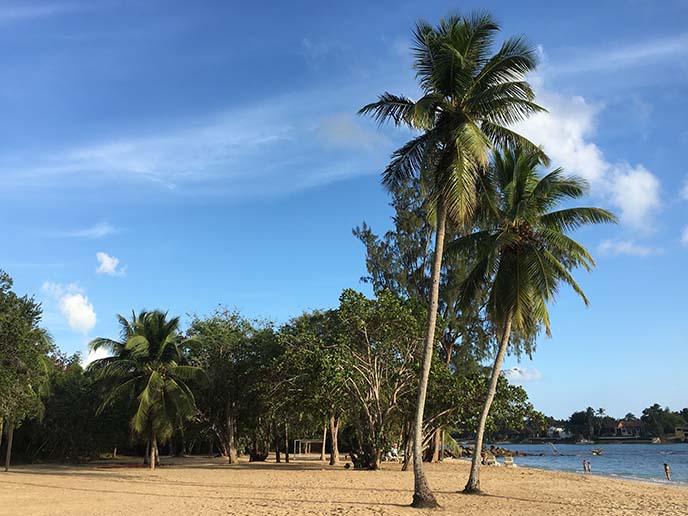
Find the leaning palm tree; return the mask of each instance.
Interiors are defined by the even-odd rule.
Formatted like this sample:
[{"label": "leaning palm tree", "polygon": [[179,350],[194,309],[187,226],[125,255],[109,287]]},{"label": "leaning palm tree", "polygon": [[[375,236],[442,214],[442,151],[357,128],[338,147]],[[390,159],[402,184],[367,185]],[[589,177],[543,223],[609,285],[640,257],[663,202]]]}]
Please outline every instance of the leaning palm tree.
[{"label": "leaning palm tree", "polygon": [[88,366],[95,371],[96,379],[104,383],[107,392],[99,408],[99,413],[118,399],[136,399],[131,425],[133,433],[149,438],[150,468],[155,469],[158,444],[168,440],[185,419],[191,419],[196,412],[194,395],[186,382],[190,380],[201,380],[205,375],[200,368],[186,365],[182,350],[178,316],[167,320],[167,313],[156,311],[148,312],[144,311],[128,320],[120,315],[121,341],[98,337],[90,343],[91,350],[106,349],[113,355],[96,360]]},{"label": "leaning palm tree", "polygon": [[421,132],[392,154],[391,161],[383,173],[383,184],[390,189],[416,176],[426,188],[425,197],[428,211],[435,220],[435,243],[431,274],[427,327],[420,374],[413,434],[414,496],[412,506],[417,507],[436,507],[437,503],[424,475],[422,460],[424,407],[435,339],[440,277],[446,225],[448,217],[461,227],[470,227],[477,201],[476,184],[487,161],[490,149],[497,145],[520,145],[540,152],[533,144],[507,127],[543,109],[534,103],[533,90],[523,78],[536,67],[536,53],[519,37],[507,39],[493,55],[493,42],[500,28],[488,14],[479,13],[469,17],[452,16],[442,20],[436,28],[423,21],[418,22],[414,35],[414,66],[423,96],[416,101],[403,96],[385,93],[375,102],[363,107],[359,113],[370,115],[381,124],[387,122]]},{"label": "leaning palm tree", "polygon": [[571,274],[571,270],[581,266],[590,271],[594,266],[594,260],[585,248],[566,234],[583,225],[616,222],[614,215],[600,208],[582,207],[555,209],[562,201],[580,198],[588,190],[585,181],[573,176],[566,176],[559,168],[542,177],[537,174],[542,161],[536,154],[524,149],[507,149],[494,155],[482,193],[480,220],[481,230],[459,238],[448,245],[448,252],[472,252],[475,257],[474,266],[461,286],[461,303],[466,305],[475,301],[477,292],[487,288],[488,299],[486,310],[499,335],[499,347],[492,368],[488,391],[480,417],[469,479],[463,492],[472,493],[480,491],[480,456],[486,423],[495,394],[503,360],[508,349],[512,332],[524,337],[534,337],[543,326],[547,336],[551,334],[547,304],[553,301],[562,283],[568,284],[582,299],[587,306],[589,301]]}]

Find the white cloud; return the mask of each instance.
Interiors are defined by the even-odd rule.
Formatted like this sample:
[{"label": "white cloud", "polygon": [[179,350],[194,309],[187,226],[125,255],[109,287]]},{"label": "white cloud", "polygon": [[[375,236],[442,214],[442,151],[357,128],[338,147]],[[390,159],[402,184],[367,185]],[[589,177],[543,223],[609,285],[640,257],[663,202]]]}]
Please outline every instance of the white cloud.
[{"label": "white cloud", "polygon": [[612,201],[620,210],[620,219],[637,228],[647,228],[652,222],[652,215],[661,207],[660,196],[660,183],[656,176],[640,164],[634,167],[624,164],[622,165],[613,165],[610,170],[610,181],[606,186],[609,190]]},{"label": "white cloud", "polygon": [[687,246],[688,246],[688,226],[686,226],[683,230],[681,236],[681,241],[682,245]]},{"label": "white cloud", "polygon": [[98,239],[118,232],[120,230],[108,223],[102,222],[90,227],[72,231],[62,233],[58,236],[73,238],[77,238]]},{"label": "white cloud", "polygon": [[688,179],[687,177],[680,192],[680,196],[685,200],[688,200]]},{"label": "white cloud", "polygon": [[611,162],[606,159],[603,152],[592,140],[597,126],[597,115],[603,107],[590,103],[580,96],[569,97],[549,91],[544,85],[542,76],[534,76],[533,81],[537,95],[537,101],[549,111],[538,114],[516,125],[515,129],[542,147],[556,166],[562,166],[566,171],[583,177],[590,183],[593,193],[607,200],[618,211],[622,222],[638,229],[647,231],[652,228],[655,212],[661,207],[659,179],[641,164],[633,165],[623,162]]},{"label": "white cloud", "polygon": [[119,266],[120,261],[117,257],[111,256],[104,252],[101,251],[96,253],[96,257],[99,265],[95,271],[99,274],[104,274],[112,276],[126,276],[126,266]]},{"label": "white cloud", "polygon": [[50,282],[45,282],[42,288],[45,294],[57,302],[60,311],[65,318],[70,328],[85,334],[92,330],[95,325],[97,320],[95,311],[93,306],[89,301],[84,291],[76,283],[71,283],[66,285]]},{"label": "white cloud", "polygon": [[599,245],[598,249],[601,253],[611,255],[647,256],[656,255],[660,255],[664,253],[664,249],[657,247],[652,247],[638,244],[631,240],[605,240]]},{"label": "white cloud", "polygon": [[503,374],[510,382],[517,383],[540,380],[542,376],[539,370],[535,368],[524,368],[514,367],[503,371]]},{"label": "white cloud", "polygon": [[95,360],[108,357],[110,355],[109,351],[103,348],[99,348],[98,350],[94,351],[89,349],[87,355],[82,359],[81,363],[82,367],[85,367]]}]

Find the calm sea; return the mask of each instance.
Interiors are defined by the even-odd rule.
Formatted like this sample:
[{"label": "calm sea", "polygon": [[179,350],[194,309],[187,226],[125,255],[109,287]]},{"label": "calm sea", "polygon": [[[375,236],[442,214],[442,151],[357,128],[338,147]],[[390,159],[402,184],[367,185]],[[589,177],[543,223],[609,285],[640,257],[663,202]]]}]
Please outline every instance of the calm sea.
[{"label": "calm sea", "polygon": [[[582,462],[585,458],[590,461],[593,474],[595,474],[666,483],[663,466],[666,462],[670,467],[672,484],[688,486],[688,443],[680,444],[596,444],[592,445],[576,444],[554,444],[561,455],[557,455],[548,444],[525,444],[499,445],[505,448],[536,454],[543,453],[543,456],[516,457],[514,461],[519,465],[539,468],[582,473]],[[600,456],[593,456],[590,452],[592,448],[601,448],[604,453]]]}]

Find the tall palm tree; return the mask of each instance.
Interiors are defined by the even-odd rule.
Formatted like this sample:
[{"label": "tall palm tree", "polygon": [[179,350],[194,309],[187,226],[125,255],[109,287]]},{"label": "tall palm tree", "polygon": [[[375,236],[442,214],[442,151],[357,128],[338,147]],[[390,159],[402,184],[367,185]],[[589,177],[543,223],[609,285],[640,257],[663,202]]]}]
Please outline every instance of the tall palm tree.
[{"label": "tall palm tree", "polygon": [[525,149],[507,149],[495,154],[485,183],[480,221],[483,229],[460,238],[448,245],[448,252],[473,250],[476,258],[475,265],[462,285],[461,301],[464,305],[473,302],[477,291],[485,287],[488,293],[487,314],[499,332],[499,348],[492,367],[489,388],[480,417],[469,479],[464,491],[470,493],[480,491],[480,459],[486,422],[494,396],[503,360],[508,348],[512,331],[522,336],[535,336],[541,327],[550,336],[550,322],[547,307],[557,293],[561,283],[568,284],[582,299],[587,306],[589,301],[569,271],[581,266],[590,271],[595,265],[593,258],[585,248],[566,234],[580,226],[617,221],[614,215],[600,208],[578,207],[553,210],[562,201],[580,198],[587,190],[586,181],[573,176],[566,176],[559,168],[542,177],[537,174],[541,163],[539,156]]},{"label": "tall palm tree", "polygon": [[96,338],[90,344],[91,350],[106,349],[113,355],[96,360],[88,367],[96,372],[96,378],[104,383],[108,390],[99,408],[99,412],[119,399],[136,399],[135,410],[131,423],[133,433],[149,438],[150,468],[154,470],[156,463],[157,445],[168,440],[185,419],[191,419],[196,413],[195,399],[187,380],[203,380],[204,374],[200,368],[187,365],[181,347],[182,338],[179,332],[179,317],[167,319],[167,312],[153,311],[143,311],[137,315],[133,312],[131,321],[118,314],[121,331],[121,341],[104,338]]},{"label": "tall palm tree", "polygon": [[446,225],[449,217],[461,227],[469,226],[477,203],[476,184],[481,170],[488,160],[489,150],[496,145],[521,145],[540,152],[533,144],[507,127],[543,109],[534,103],[533,90],[523,78],[536,67],[536,53],[520,37],[508,38],[493,55],[493,42],[500,28],[487,13],[477,13],[469,17],[451,16],[442,20],[436,28],[423,21],[418,21],[414,34],[414,66],[423,96],[416,101],[386,92],[375,102],[363,107],[359,113],[370,115],[381,124],[387,122],[421,132],[392,154],[391,161],[383,173],[383,184],[389,189],[418,175],[427,191],[426,202],[436,227],[427,326],[418,391],[414,427],[413,463],[414,467],[414,507],[436,507],[437,503],[424,475],[422,461],[423,419],[427,387],[435,339],[440,277]]}]

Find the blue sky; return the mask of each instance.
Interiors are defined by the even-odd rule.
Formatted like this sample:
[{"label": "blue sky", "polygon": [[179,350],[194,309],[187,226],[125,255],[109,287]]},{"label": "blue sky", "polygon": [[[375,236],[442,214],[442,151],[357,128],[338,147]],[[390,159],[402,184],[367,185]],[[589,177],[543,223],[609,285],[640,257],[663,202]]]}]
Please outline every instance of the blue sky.
[{"label": "blue sky", "polygon": [[[17,291],[34,293],[44,303],[46,324],[64,351],[84,351],[91,337],[116,335],[115,314],[143,308],[164,308],[175,314],[206,313],[219,303],[237,307],[249,316],[283,321],[306,309],[334,306],[343,287],[366,289],[358,280],[365,273],[363,249],[350,230],[364,220],[381,232],[390,226],[388,200],[378,176],[391,151],[408,136],[402,131],[383,129],[355,116],[357,109],[384,91],[417,95],[408,49],[412,27],[420,16],[434,22],[458,6],[448,2],[217,2],[213,3],[106,1],[96,2],[0,2],[0,235],[0,265],[15,278]],[[552,309],[553,339],[542,339],[533,361],[509,361],[539,410],[562,417],[591,404],[619,417],[656,403],[685,407],[685,366],[688,362],[685,267],[688,257],[688,170],[682,156],[688,144],[688,25],[688,1],[636,2],[578,2],[575,7],[555,2],[461,2],[463,13],[475,6],[488,8],[502,24],[504,35],[525,34],[541,53],[541,65],[533,80],[540,102],[551,110],[518,128],[545,147],[555,164],[586,177],[593,187],[587,203],[611,208],[621,216],[620,226],[582,230],[576,235],[598,257],[597,271],[577,274],[593,305],[587,309],[566,292]]]}]

